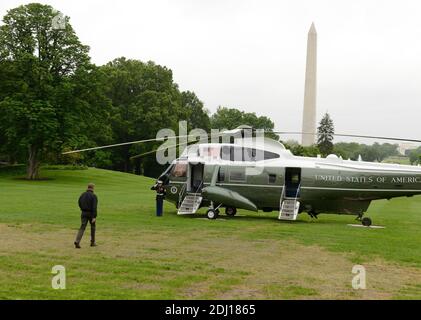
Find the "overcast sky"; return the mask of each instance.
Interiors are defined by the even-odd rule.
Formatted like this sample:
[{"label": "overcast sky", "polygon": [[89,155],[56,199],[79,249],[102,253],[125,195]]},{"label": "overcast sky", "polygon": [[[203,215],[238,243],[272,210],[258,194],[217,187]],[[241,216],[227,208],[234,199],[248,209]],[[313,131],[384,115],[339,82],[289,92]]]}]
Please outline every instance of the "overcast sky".
[{"label": "overcast sky", "polygon": [[[55,0],[38,2],[47,3],[70,17],[70,22],[83,43],[89,45],[93,62],[100,65],[120,56],[146,61],[151,60],[172,69],[174,78],[182,90],[193,90],[212,113],[219,105],[237,108],[269,117],[274,121],[277,131],[301,131],[303,101],[307,32],[313,20],[318,34],[318,70],[317,107],[318,121],[327,110],[331,115],[338,133],[382,135],[421,139],[421,1],[330,0],[284,1],[163,0],[145,1],[134,0],[104,1]],[[1,0],[0,15],[4,16],[6,11],[29,1]]]}]

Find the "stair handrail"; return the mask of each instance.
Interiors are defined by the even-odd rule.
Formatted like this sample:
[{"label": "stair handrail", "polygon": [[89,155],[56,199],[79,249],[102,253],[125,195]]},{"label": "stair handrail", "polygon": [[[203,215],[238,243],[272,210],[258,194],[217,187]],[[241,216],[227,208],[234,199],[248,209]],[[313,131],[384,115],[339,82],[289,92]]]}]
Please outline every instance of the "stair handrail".
[{"label": "stair handrail", "polygon": [[286,186],[284,182],[284,185],[283,185],[281,194],[280,199],[280,210],[282,209],[282,205],[285,193]]},{"label": "stair handrail", "polygon": [[180,207],[181,206],[182,198],[187,188],[187,183],[188,182],[184,183],[180,191],[179,196],[178,203],[178,207]]},{"label": "stair handrail", "polygon": [[300,191],[301,184],[300,182],[297,188],[295,199],[296,201],[298,199],[298,195]]},{"label": "stair handrail", "polygon": [[200,183],[198,188],[196,188],[194,195],[194,201],[193,199],[194,206],[196,203],[196,201],[197,191],[201,189],[199,188],[201,188],[203,184],[203,179]]},{"label": "stair handrail", "polygon": [[295,211],[295,207],[297,202],[299,191],[300,193],[301,182],[300,182],[297,188],[296,194],[294,200],[294,213]]}]

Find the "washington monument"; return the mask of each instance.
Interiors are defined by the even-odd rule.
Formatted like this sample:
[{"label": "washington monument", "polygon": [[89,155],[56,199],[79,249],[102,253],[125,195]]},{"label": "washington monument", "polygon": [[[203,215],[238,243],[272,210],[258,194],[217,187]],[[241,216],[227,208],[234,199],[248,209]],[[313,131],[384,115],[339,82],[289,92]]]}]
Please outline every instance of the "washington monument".
[{"label": "washington monument", "polygon": [[309,146],[316,143],[316,96],[317,74],[317,33],[313,22],[308,33],[307,48],[306,68],[305,83],[304,100],[303,117],[302,132],[307,133],[313,133],[311,134],[302,134],[302,146]]}]

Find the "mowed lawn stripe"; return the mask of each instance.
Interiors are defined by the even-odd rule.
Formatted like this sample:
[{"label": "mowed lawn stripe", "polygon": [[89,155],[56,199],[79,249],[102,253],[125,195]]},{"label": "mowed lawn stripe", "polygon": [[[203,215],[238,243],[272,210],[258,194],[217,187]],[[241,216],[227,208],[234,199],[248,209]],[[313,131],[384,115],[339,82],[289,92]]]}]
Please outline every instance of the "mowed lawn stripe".
[{"label": "mowed lawn stripe", "polygon": [[[296,222],[281,222],[276,219],[277,213],[252,213],[240,210],[238,217],[210,221],[204,218],[204,209],[196,216],[177,216],[175,206],[166,202],[163,218],[154,216],[155,197],[150,188],[154,179],[123,173],[91,168],[86,170],[42,170],[42,175],[49,180],[33,182],[22,180],[20,172],[4,173],[0,168],[0,299],[29,298],[72,298],[91,299],[125,298],[129,299],[220,298],[292,299],[297,298],[420,298],[421,238],[419,234],[421,226],[421,197],[415,197],[373,202],[368,213],[375,223],[385,225],[385,229],[352,228],[346,225],[355,221],[353,216],[321,215],[315,221],[303,213]],[[80,223],[77,198],[89,182],[95,182],[99,199],[98,248],[89,248],[89,227],[80,251],[73,249],[72,242]],[[366,265],[368,272],[368,289],[362,293],[351,288],[352,268],[355,263]],[[61,291],[51,289],[51,267],[55,264],[63,264],[67,267],[68,289]]]}]

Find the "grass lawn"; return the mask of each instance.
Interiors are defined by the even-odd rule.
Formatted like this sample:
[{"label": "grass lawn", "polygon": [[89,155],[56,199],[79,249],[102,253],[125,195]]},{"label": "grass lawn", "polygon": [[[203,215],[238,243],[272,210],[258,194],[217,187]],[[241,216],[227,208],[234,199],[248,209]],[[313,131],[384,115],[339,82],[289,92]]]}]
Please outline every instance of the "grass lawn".
[{"label": "grass lawn", "polygon": [[[316,299],[320,298],[359,299],[421,299],[421,197],[406,198],[372,202],[368,214],[376,225],[383,225],[385,229],[352,228],[346,225],[355,221],[353,216],[321,215],[315,221],[303,213],[296,222],[281,222],[276,219],[277,213],[254,213],[239,211],[238,216],[231,218],[223,216],[214,222],[204,218],[204,209],[196,216],[177,216],[175,206],[166,202],[163,218],[154,216],[154,193],[149,189],[154,180],[139,176],[97,169],[77,170],[43,170],[42,175],[50,179],[34,182],[19,179],[22,175],[18,170],[0,170],[0,299],[242,299]],[[89,226],[84,237],[81,250],[74,249],[73,242],[81,220],[76,201],[88,182],[95,182],[99,199],[99,215],[97,225],[98,247],[89,248]],[[354,264],[361,264],[367,269],[367,290],[354,290],[351,285]],[[63,265],[66,269],[66,290],[51,289],[52,270],[53,265]]]},{"label": "grass lawn", "polygon": [[384,163],[392,163],[406,165],[410,165],[410,162],[409,157],[405,156],[391,156],[381,161]]}]

